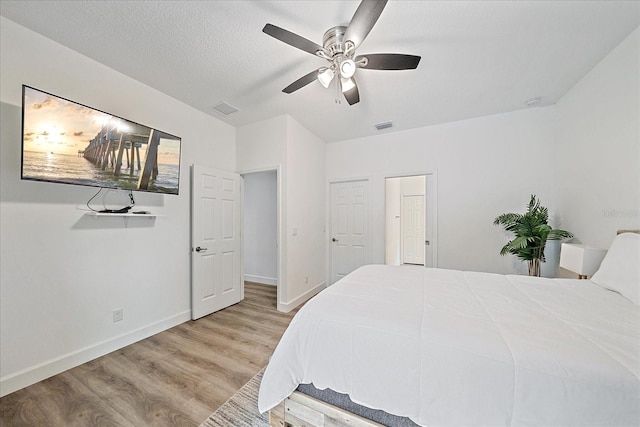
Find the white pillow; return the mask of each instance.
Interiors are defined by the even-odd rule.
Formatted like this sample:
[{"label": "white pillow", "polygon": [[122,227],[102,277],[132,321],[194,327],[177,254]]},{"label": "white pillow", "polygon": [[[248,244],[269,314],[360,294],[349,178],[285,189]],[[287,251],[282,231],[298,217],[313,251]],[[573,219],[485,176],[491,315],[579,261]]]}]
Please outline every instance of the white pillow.
[{"label": "white pillow", "polygon": [[604,288],[615,291],[632,301],[635,305],[640,305],[640,234],[630,233],[622,233],[617,236],[612,243],[599,269],[592,277],[591,281]]}]

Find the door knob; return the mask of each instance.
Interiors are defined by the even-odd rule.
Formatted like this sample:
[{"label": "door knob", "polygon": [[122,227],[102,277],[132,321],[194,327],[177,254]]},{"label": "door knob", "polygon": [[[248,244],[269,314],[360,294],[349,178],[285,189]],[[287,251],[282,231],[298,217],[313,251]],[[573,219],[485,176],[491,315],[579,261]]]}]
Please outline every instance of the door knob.
[{"label": "door knob", "polygon": [[332,238],[332,242],[338,242],[338,239],[334,238]]},{"label": "door knob", "polygon": [[195,248],[196,253],[197,252],[206,251],[207,249],[208,248],[203,248],[199,246]]}]

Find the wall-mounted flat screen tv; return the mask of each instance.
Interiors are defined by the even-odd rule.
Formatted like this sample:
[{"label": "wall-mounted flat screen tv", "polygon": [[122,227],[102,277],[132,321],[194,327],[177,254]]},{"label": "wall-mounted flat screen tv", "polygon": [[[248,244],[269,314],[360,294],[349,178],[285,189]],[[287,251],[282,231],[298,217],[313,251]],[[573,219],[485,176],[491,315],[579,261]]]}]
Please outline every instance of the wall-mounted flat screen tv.
[{"label": "wall-mounted flat screen tv", "polygon": [[25,180],[31,180],[170,194],[178,194],[179,190],[181,138],[166,133],[28,86],[23,85],[22,125],[22,160],[21,177]]}]

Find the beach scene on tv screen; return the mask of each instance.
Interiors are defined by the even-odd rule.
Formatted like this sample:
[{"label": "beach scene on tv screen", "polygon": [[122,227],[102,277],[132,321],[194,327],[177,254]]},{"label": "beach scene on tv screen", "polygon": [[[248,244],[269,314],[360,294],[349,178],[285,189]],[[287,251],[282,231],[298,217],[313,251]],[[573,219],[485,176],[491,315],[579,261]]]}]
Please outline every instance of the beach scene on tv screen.
[{"label": "beach scene on tv screen", "polygon": [[23,149],[22,178],[27,179],[104,187],[177,194],[179,186],[180,138],[162,132],[29,87],[24,86],[23,107]]}]

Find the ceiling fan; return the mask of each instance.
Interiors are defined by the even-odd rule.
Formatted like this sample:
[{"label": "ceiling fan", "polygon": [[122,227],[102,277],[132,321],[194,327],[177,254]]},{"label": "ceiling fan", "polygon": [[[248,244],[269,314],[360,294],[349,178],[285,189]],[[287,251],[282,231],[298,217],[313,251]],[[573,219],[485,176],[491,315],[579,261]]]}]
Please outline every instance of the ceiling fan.
[{"label": "ceiling fan", "polygon": [[[326,59],[330,64],[313,71],[290,84],[282,91],[289,94],[317,80],[327,89],[334,79],[339,94],[341,91],[350,106],[360,101],[358,88],[354,76],[357,68],[373,70],[404,70],[417,68],[421,57],[419,56],[393,53],[389,54],[385,53],[355,55],[355,51],[367,36],[379,18],[388,0],[362,0],[348,26],[335,26],[326,31],[323,37],[323,47],[301,36],[284,29],[268,23],[263,27],[263,32],[283,42],[316,56]],[[335,101],[339,103],[339,96]]]}]

